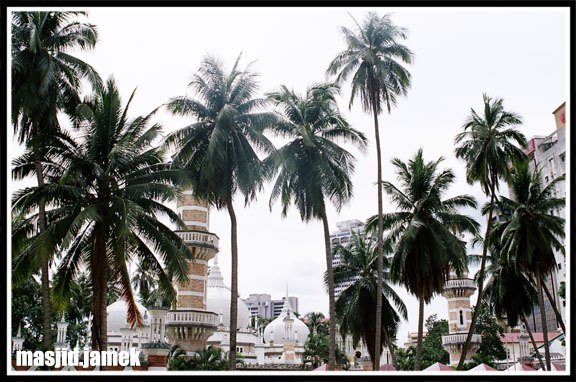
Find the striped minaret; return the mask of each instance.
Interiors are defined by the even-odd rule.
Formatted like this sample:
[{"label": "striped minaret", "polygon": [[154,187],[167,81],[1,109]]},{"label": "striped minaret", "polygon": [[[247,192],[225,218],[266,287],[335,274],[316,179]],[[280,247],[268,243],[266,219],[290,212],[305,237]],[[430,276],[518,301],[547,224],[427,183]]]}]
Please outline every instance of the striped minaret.
[{"label": "striped minaret", "polygon": [[[474,281],[468,277],[467,272],[459,277],[452,270],[449,277],[444,286],[442,296],[446,298],[448,303],[449,322],[449,335],[443,335],[442,340],[444,348],[450,353],[450,364],[454,365],[458,364],[467,335],[470,328],[472,317],[470,298],[474,293],[476,289]],[[465,360],[469,362],[480,344],[481,340],[481,335],[473,335],[471,343]]]},{"label": "striped minaret", "polygon": [[191,190],[186,190],[177,204],[177,213],[186,225],[186,229],[176,232],[188,246],[193,254],[193,258],[188,267],[188,281],[176,283],[177,295],[176,309],[168,312],[167,327],[166,332],[172,344],[176,343],[186,351],[194,351],[204,347],[206,339],[213,333],[218,323],[218,314],[206,311],[206,297],[208,266],[208,261],[218,253],[218,236],[213,233],[209,232],[209,207],[206,203],[195,198]]}]

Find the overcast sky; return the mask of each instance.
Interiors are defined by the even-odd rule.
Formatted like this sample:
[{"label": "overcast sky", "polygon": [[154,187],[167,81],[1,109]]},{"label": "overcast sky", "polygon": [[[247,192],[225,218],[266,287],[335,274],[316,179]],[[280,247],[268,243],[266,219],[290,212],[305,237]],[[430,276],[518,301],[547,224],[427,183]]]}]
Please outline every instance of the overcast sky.
[{"label": "overcast sky", "polygon": [[[104,79],[113,74],[126,101],[133,88],[138,88],[131,109],[131,117],[147,113],[175,96],[194,95],[187,86],[206,53],[219,57],[230,67],[242,51],[242,66],[254,61],[252,69],[260,74],[261,95],[283,84],[302,93],[312,83],[324,81],[328,64],[345,46],[339,26],[352,28],[354,23],[348,12],[360,22],[368,11],[393,14],[392,22],[409,30],[406,44],[416,55],[410,69],[413,87],[390,113],[379,116],[383,155],[383,179],[398,183],[389,160],[395,157],[408,161],[421,146],[428,161],[445,156],[444,167],[453,169],[457,177],[447,196],[472,193],[482,205],[486,199],[477,185],[469,187],[464,178],[464,163],[454,157],[454,139],[472,108],[480,110],[483,91],[491,96],[504,98],[505,109],[519,113],[524,121],[521,131],[528,137],[551,134],[555,128],[552,111],[568,98],[568,10],[559,8],[506,9],[440,8],[350,8],[88,8],[88,21],[98,26],[100,40],[93,52],[76,54],[95,67]],[[279,204],[270,212],[268,205],[270,190],[269,184],[250,206],[243,208],[241,197],[236,197],[239,241],[239,292],[244,299],[251,293],[269,293],[274,300],[283,297],[287,283],[290,295],[299,297],[300,312],[328,311],[328,299],[321,282],[325,264],[321,221],[303,224],[296,209],[290,210],[288,218],[281,219]],[[332,232],[338,221],[352,219],[364,220],[377,212],[376,165],[372,117],[362,112],[358,103],[348,110],[349,85],[345,83],[339,104],[349,122],[369,137],[369,148],[364,154],[351,149],[357,158],[357,168],[353,177],[354,199],[338,213],[332,206],[327,212]],[[227,212],[211,209],[210,231],[220,236],[219,262],[228,286],[230,282],[230,224]],[[418,305],[416,299],[397,287],[408,307],[409,323],[404,322],[398,333],[399,345],[405,341],[407,332],[417,330]],[[191,122],[162,111],[157,118],[169,133]],[[426,307],[425,316],[436,313],[443,318],[447,318],[447,302],[439,297]],[[384,211],[395,210],[385,199]],[[468,214],[480,219],[479,212],[468,210]]]}]

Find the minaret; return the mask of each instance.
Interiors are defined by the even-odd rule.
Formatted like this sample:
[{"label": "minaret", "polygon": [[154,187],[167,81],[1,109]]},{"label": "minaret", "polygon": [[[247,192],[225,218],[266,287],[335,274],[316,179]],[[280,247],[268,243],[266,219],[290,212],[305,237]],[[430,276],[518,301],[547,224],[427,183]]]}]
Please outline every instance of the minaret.
[{"label": "minaret", "polygon": [[[450,354],[450,365],[457,365],[460,359],[462,348],[465,342],[470,326],[472,318],[470,303],[470,297],[474,294],[476,287],[473,280],[467,277],[469,275],[465,272],[461,277],[457,276],[455,272],[451,271],[449,278],[446,282],[442,294],[448,300],[449,326],[450,335],[442,335],[442,345]],[[481,334],[473,334],[466,358],[466,362],[469,362],[481,343]]]},{"label": "minaret", "polygon": [[24,339],[21,334],[21,322],[18,327],[18,329],[16,337],[12,337],[13,346],[12,347],[12,352],[21,351],[24,341]]},{"label": "minaret", "polygon": [[54,343],[55,350],[69,350],[68,348],[68,344],[66,341],[67,326],[68,328],[69,323],[66,322],[65,317],[65,313],[62,314],[62,319],[61,321],[56,323],[57,327],[57,338],[55,344]]},{"label": "minaret", "polygon": [[205,347],[206,339],[211,335],[218,325],[218,314],[206,311],[206,288],[208,268],[208,261],[214,257],[218,251],[218,236],[209,232],[209,207],[206,203],[195,198],[191,190],[185,190],[177,203],[177,212],[185,224],[187,229],[175,232],[185,241],[193,254],[193,258],[188,267],[188,280],[183,283],[177,283],[177,308],[168,313],[166,321],[166,333],[171,344],[177,344],[186,351],[194,351]]}]

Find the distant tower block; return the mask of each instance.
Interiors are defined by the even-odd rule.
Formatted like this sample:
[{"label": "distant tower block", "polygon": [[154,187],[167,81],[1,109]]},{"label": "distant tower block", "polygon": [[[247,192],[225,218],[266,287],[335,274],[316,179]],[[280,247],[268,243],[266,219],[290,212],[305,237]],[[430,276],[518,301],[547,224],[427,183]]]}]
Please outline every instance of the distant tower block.
[{"label": "distant tower block", "polygon": [[186,351],[194,351],[205,347],[206,340],[216,328],[218,323],[218,315],[213,312],[206,311],[206,287],[208,268],[208,261],[218,253],[218,236],[208,231],[209,227],[209,210],[207,204],[196,199],[191,190],[186,190],[181,199],[177,203],[177,212],[186,225],[186,230],[175,232],[181,237],[191,250],[194,260],[189,263],[188,270],[188,280],[183,283],[176,283],[177,293],[177,309],[168,312],[166,323],[166,333],[172,344],[177,344]]},{"label": "distant tower block", "polygon": [[[472,318],[470,303],[470,297],[474,294],[476,287],[473,280],[467,277],[465,272],[460,278],[452,271],[449,278],[446,282],[442,295],[448,300],[449,324],[449,330],[450,334],[442,336],[442,342],[443,346],[450,354],[450,365],[457,365],[461,356],[462,348],[466,341]],[[481,343],[481,335],[477,334],[473,334],[469,348],[466,357],[466,361],[469,362]]]}]

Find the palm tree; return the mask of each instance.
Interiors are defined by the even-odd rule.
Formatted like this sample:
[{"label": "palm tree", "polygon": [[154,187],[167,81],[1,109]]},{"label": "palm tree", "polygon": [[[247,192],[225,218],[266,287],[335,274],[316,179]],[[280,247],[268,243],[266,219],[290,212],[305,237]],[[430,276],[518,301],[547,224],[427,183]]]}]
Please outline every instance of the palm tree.
[{"label": "palm tree", "polygon": [[313,335],[320,334],[327,334],[326,331],[325,317],[323,313],[319,312],[308,312],[304,317],[307,325]]},{"label": "palm tree", "polygon": [[[508,165],[512,161],[526,156],[513,142],[521,146],[526,146],[526,138],[515,127],[523,123],[517,114],[504,110],[503,100],[498,98],[494,99],[484,94],[483,99],[484,107],[482,116],[478,115],[475,110],[471,108],[471,114],[467,119],[463,127],[464,131],[458,134],[455,139],[456,148],[455,152],[457,158],[465,160],[467,183],[472,184],[479,182],[484,193],[490,196],[490,207],[488,215],[488,223],[492,220],[495,201],[500,179],[508,179]],[[483,284],[488,246],[484,245],[478,280],[478,294],[476,306],[480,306],[483,296]],[[476,310],[473,315],[470,327],[457,369],[462,369],[480,310]],[[489,243],[491,225],[487,224],[483,243]]]},{"label": "palm tree", "polygon": [[135,303],[127,263],[136,258],[147,263],[158,277],[160,287],[175,300],[175,293],[168,273],[180,281],[187,280],[187,263],[191,258],[191,254],[184,242],[169,228],[157,219],[163,215],[180,226],[185,226],[176,213],[161,203],[180,196],[174,185],[185,180],[183,172],[169,169],[163,162],[164,152],[151,146],[161,130],[160,124],[149,125],[154,113],[128,121],[128,110],[134,93],[124,108],[114,80],[109,78],[105,87],[89,98],[78,109],[77,121],[80,135],[75,144],[60,153],[62,163],[67,169],[59,183],[49,185],[42,189],[37,188],[25,189],[15,194],[13,204],[15,211],[27,211],[37,206],[40,193],[53,207],[48,216],[53,222],[44,235],[30,241],[30,250],[21,256],[33,257],[38,248],[54,251],[61,248],[63,257],[56,273],[52,296],[55,303],[69,299],[70,285],[81,268],[89,268],[93,293],[92,350],[107,350],[107,295],[110,282],[120,289],[122,298],[128,302],[128,320],[133,327],[143,322]]},{"label": "palm tree", "polygon": [[[231,256],[232,260],[230,322],[230,348],[235,350],[236,344],[238,282],[238,262],[237,219],[233,204],[233,196],[239,191],[244,197],[245,204],[254,199],[261,188],[266,174],[265,169],[254,148],[269,154],[274,147],[262,133],[265,128],[273,123],[274,119],[271,113],[256,111],[266,104],[268,100],[254,97],[258,88],[255,74],[248,69],[239,70],[239,56],[230,72],[226,73],[221,62],[208,55],[202,62],[198,72],[190,83],[200,99],[181,97],[171,98],[166,107],[174,114],[193,118],[197,121],[169,135],[166,141],[168,146],[177,149],[172,162],[173,168],[183,168],[188,172],[196,198],[207,201],[218,209],[227,208],[231,223]],[[236,354],[232,352],[230,362],[231,371],[236,369]]]},{"label": "palm tree", "polygon": [[[375,357],[375,318],[373,311],[376,303],[377,283],[377,263],[378,255],[376,242],[372,237],[355,234],[347,246],[338,245],[334,248],[334,252],[341,260],[341,264],[334,267],[334,280],[336,286],[347,286],[341,293],[336,302],[336,311],[343,335],[352,334],[354,347],[363,339],[371,357]],[[392,361],[395,365],[394,352],[394,340],[401,319],[389,300],[391,300],[401,315],[403,319],[407,320],[407,310],[405,304],[388,283],[390,279],[389,271],[390,259],[385,257],[383,277],[383,310],[381,327],[382,346],[388,346],[393,359]],[[385,242],[385,253],[391,253],[392,249],[390,243]]]},{"label": "palm tree", "polygon": [[[493,222],[492,234],[490,238],[490,253],[486,259],[487,263],[485,277],[489,280],[485,281],[485,291],[483,300],[487,305],[491,313],[499,320],[505,319],[510,327],[515,327],[520,321],[524,323],[532,341],[537,356],[543,369],[544,365],[526,318],[532,312],[534,304],[537,300],[537,293],[532,280],[523,273],[503,255],[502,250],[501,234],[505,228],[504,224]],[[481,263],[482,256],[478,255],[468,255],[468,263]],[[481,243],[483,238],[477,237],[474,243]],[[484,214],[488,212],[489,204],[483,210]],[[475,274],[476,282],[479,275]]]},{"label": "palm tree", "polygon": [[[310,333],[307,341],[304,347],[304,351],[302,355],[302,368],[306,368],[309,363],[313,369],[329,362],[329,352],[330,354],[329,338],[324,334],[314,334]],[[349,368],[349,362],[345,353],[337,347],[335,351],[336,365],[346,370]]]},{"label": "palm tree", "polygon": [[383,228],[382,173],[381,152],[378,116],[385,107],[391,113],[391,107],[395,105],[399,96],[405,95],[410,87],[411,75],[401,63],[410,64],[413,59],[413,53],[405,46],[399,42],[406,39],[406,30],[393,24],[388,14],[381,17],[371,12],[366,17],[362,26],[356,23],[357,31],[341,27],[348,48],[337,55],[330,64],[327,71],[328,75],[337,75],[337,82],[345,81],[352,74],[352,91],[349,105],[351,109],[354,100],[359,92],[364,111],[372,114],[374,122],[377,164],[378,223],[378,291],[376,306],[376,352],[374,362],[374,370],[379,370],[379,355],[380,344],[382,301],[383,243]]},{"label": "palm tree", "polygon": [[[414,157],[406,163],[396,158],[392,162],[397,169],[398,177],[401,183],[400,189],[389,182],[383,182],[385,190],[400,211],[383,215],[385,229],[390,229],[388,237],[395,246],[390,268],[391,280],[402,284],[419,299],[419,313],[418,336],[415,370],[420,370],[422,350],[422,335],[424,320],[424,305],[430,301],[434,295],[442,291],[451,269],[460,274],[466,270],[466,244],[455,235],[459,234],[470,233],[475,235],[478,229],[478,223],[469,217],[458,213],[456,209],[460,207],[477,207],[473,197],[464,195],[442,200],[447,189],[454,181],[454,173],[448,169],[439,172],[438,167],[443,158],[425,163],[421,148]],[[367,232],[374,232],[378,216],[373,216],[367,223]]]},{"label": "palm tree", "polygon": [[352,185],[350,176],[354,169],[354,156],[334,142],[340,139],[354,143],[362,149],[365,145],[366,139],[362,133],[350,127],[348,123],[338,111],[335,98],[339,91],[337,84],[315,84],[308,89],[304,98],[282,86],[279,91],[267,94],[281,110],[278,117],[279,121],[275,127],[275,132],[284,137],[292,140],[284,146],[271,154],[266,162],[272,169],[281,168],[272,190],[270,205],[277,199],[281,199],[283,216],[287,215],[288,208],[293,200],[300,213],[301,219],[307,222],[313,219],[321,219],[323,223],[329,299],[330,328],[329,332],[330,346],[329,370],[333,370],[335,363],[335,347],[336,324],[335,303],[330,236],[325,199],[329,198],[338,211],[352,196]]},{"label": "palm tree", "polygon": [[[565,238],[564,222],[564,218],[551,214],[554,209],[559,209],[565,207],[565,199],[552,197],[553,191],[557,183],[564,180],[564,176],[558,177],[543,189],[540,173],[537,167],[533,173],[529,167],[528,161],[516,161],[511,172],[509,187],[513,199],[500,196],[500,202],[502,206],[512,212],[512,219],[506,223],[501,236],[502,244],[502,251],[507,260],[518,266],[522,271],[535,277],[540,311],[545,312],[542,288],[542,278],[556,269],[556,262],[553,250],[565,251],[564,247],[558,238]],[[550,357],[547,328],[545,314],[541,314],[542,329],[543,333],[546,364],[546,369],[550,370]]]},{"label": "palm tree", "polygon": [[[96,26],[75,20],[77,16],[86,14],[82,12],[12,12],[11,71],[11,119],[20,144],[24,143],[32,153],[38,187],[44,187],[44,171],[43,167],[44,153],[43,142],[59,130],[58,112],[63,111],[70,113],[79,102],[80,81],[86,78],[97,87],[100,83],[99,77],[92,67],[69,53],[75,49],[87,50],[94,47],[97,40]],[[43,293],[44,323],[43,341],[46,349],[52,348],[49,266],[50,257],[42,259],[41,281]],[[38,233],[42,234],[47,228],[47,224],[44,203],[39,203]]]}]

